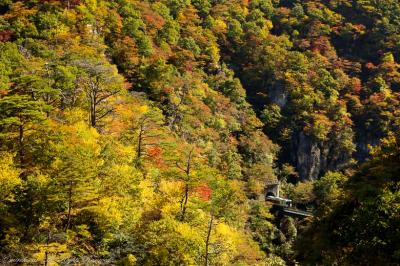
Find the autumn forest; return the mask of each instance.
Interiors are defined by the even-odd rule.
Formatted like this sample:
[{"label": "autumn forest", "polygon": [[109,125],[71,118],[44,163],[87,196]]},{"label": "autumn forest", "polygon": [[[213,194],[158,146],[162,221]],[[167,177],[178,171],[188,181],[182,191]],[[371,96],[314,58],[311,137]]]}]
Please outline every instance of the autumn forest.
[{"label": "autumn forest", "polygon": [[[114,265],[123,266],[146,265],[264,266],[303,265],[400,265],[400,3],[396,0],[23,0],[0,0],[0,265]],[[267,184],[278,184],[277,194],[267,194]]]}]

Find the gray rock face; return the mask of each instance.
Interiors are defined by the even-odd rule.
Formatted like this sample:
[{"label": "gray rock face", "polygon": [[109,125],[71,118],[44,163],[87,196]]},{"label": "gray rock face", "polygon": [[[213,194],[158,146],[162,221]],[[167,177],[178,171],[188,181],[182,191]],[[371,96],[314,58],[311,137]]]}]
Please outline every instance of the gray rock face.
[{"label": "gray rock face", "polygon": [[277,82],[269,89],[268,94],[270,102],[277,105],[282,108],[287,104],[288,93],[285,88],[284,84]]},{"label": "gray rock face", "polygon": [[333,170],[340,170],[341,166],[349,160],[349,158],[346,154],[338,153],[335,149],[334,145],[328,142],[318,142],[306,135],[302,131],[294,134],[292,141],[292,155],[291,155],[293,164],[295,165],[301,179],[304,180],[313,180],[317,179],[328,171]]},{"label": "gray rock face", "polygon": [[296,155],[295,157],[296,163],[296,167],[299,174],[302,179],[317,179],[321,170],[321,150],[318,146],[318,144],[311,141],[309,137],[305,136],[303,132],[300,132],[296,141],[295,146],[298,146],[294,150]]},{"label": "gray rock face", "polygon": [[369,146],[377,146],[380,142],[380,138],[385,137],[371,134],[367,134],[359,136],[355,139],[356,149],[353,154],[352,154],[338,146],[334,139],[334,138],[324,142],[318,141],[303,132],[299,131],[293,133],[289,151],[290,155],[290,160],[293,166],[295,166],[301,180],[313,180],[317,179],[329,171],[337,171],[342,169],[351,162],[351,158],[353,158],[360,163],[364,162],[369,156]]}]

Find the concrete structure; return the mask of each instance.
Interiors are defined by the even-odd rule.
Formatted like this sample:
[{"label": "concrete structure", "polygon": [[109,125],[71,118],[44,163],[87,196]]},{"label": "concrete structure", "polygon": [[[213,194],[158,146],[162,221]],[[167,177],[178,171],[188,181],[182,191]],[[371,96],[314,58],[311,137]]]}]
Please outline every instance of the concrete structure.
[{"label": "concrete structure", "polygon": [[[276,216],[281,218],[284,216],[288,216],[301,219],[314,216],[309,212],[297,209],[291,206],[291,201],[292,200],[280,198],[279,189],[280,191],[280,185],[279,181],[270,181],[266,183],[264,197],[265,195],[265,200],[271,202],[273,205],[271,212],[275,214]],[[289,206],[287,202],[290,202]]]},{"label": "concrete structure", "polygon": [[266,197],[269,196],[279,197],[280,184],[279,181],[271,181],[266,183],[265,191],[265,195]]}]

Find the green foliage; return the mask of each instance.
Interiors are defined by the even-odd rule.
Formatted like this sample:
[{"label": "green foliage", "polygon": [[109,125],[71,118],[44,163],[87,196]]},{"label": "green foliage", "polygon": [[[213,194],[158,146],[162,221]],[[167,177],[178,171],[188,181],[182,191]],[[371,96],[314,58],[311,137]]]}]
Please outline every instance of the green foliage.
[{"label": "green foliage", "polygon": [[98,133],[93,129],[87,128],[85,124],[79,123],[62,129],[63,139],[69,141],[65,142],[57,143],[54,148],[54,153],[55,157],[53,165],[53,171],[55,200],[64,202],[68,209],[66,229],[70,227],[72,216],[78,216],[80,211],[93,206],[93,203],[98,197],[96,189],[99,180],[96,180],[98,175],[97,171],[102,166],[102,161],[99,156],[100,154],[100,147],[97,143]]},{"label": "green foliage", "polygon": [[[0,254],[9,254],[17,258],[31,258],[42,264],[65,264],[69,260],[103,260],[110,264],[139,265],[284,265],[283,259],[292,264],[298,259],[306,263],[335,264],[390,263],[398,259],[396,234],[390,235],[397,222],[398,187],[396,159],[399,144],[391,132],[399,132],[400,48],[400,4],[396,1],[287,1],[265,0],[242,1],[180,0],[92,0],[30,1],[0,1]],[[262,202],[266,182],[277,179],[281,179],[284,195],[303,207],[315,207],[315,218],[310,231],[303,229],[304,224],[292,219],[275,219],[269,212],[269,205]],[[296,254],[293,248],[297,238],[316,251]],[[358,163],[367,160],[370,145],[376,146],[367,165],[358,170]]]},{"label": "green foliage", "polygon": [[[125,1],[33,1],[13,3],[2,2],[0,60],[0,118],[1,154],[0,187],[2,196],[0,200],[0,253],[17,258],[31,259],[44,264],[63,264],[68,261],[102,260],[124,265],[196,265],[208,262],[214,265],[256,265],[266,257],[250,236],[246,224],[248,212],[245,188],[252,185],[255,197],[261,197],[263,179],[273,176],[272,164],[275,146],[257,129],[260,123],[246,101],[246,93],[235,73],[225,65],[219,73],[221,55],[218,39],[210,29],[202,26],[202,19],[211,16],[213,3],[206,1]],[[263,177],[259,179],[255,171],[250,175],[253,166],[263,170]],[[272,223],[258,225],[259,230],[273,227]],[[255,14],[254,20],[260,20],[260,13]]]},{"label": "green foliage", "polygon": [[269,212],[266,206],[259,202],[255,202],[251,204],[251,208],[250,212],[251,216],[250,220],[250,224],[253,236],[256,241],[260,243],[261,249],[271,254],[274,250],[274,247],[271,242],[277,237],[275,235],[277,231],[272,222],[273,217]]},{"label": "green foliage", "polygon": [[[361,265],[371,262],[375,264],[388,264],[395,263],[398,259],[398,233],[394,229],[399,221],[399,210],[398,206],[399,198],[399,138],[391,133],[388,138],[382,140],[382,144],[373,150],[372,157],[360,170],[347,180],[344,176],[338,173],[329,173],[316,183],[316,195],[321,202],[316,220],[309,229],[309,236],[305,238],[306,243],[299,243],[299,248],[302,244],[313,243],[309,252],[305,252],[307,261],[311,263],[322,263],[326,264],[339,263],[343,265]],[[314,252],[318,249],[324,249],[325,251],[322,257]],[[315,242],[316,237],[319,241]]]},{"label": "green foliage", "polygon": [[281,113],[280,112],[280,107],[277,105],[267,105],[263,111],[262,110],[261,118],[264,124],[268,127],[272,128],[276,127],[279,123],[282,117]]},{"label": "green foliage", "polygon": [[344,192],[343,187],[347,180],[346,176],[340,173],[329,172],[323,176],[320,180],[316,181],[314,187],[314,191],[316,198],[318,202],[318,206],[319,210],[327,212],[331,210],[331,206],[335,206],[335,205],[340,198]]}]

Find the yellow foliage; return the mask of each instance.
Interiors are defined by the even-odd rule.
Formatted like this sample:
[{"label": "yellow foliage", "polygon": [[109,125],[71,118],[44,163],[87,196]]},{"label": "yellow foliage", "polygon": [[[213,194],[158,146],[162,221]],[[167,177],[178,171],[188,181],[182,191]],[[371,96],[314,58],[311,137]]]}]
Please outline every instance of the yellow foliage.
[{"label": "yellow foliage", "polygon": [[170,214],[175,213],[179,210],[179,203],[178,199],[182,196],[182,192],[184,188],[184,182],[180,181],[173,181],[161,180],[159,189],[163,196],[163,200],[164,204],[166,204],[163,209],[163,212]]},{"label": "yellow foliage", "polygon": [[123,224],[128,224],[132,226],[139,220],[141,213],[139,206],[133,201],[127,201],[127,197],[120,197],[114,196],[112,197],[106,197],[101,199],[96,207],[92,209],[96,214],[96,221],[100,228],[105,231],[109,231],[118,230]]},{"label": "yellow foliage", "polygon": [[137,260],[135,256],[131,254],[130,253],[127,257],[122,260],[122,265],[125,266],[133,266],[137,265]]},{"label": "yellow foliage", "polygon": [[40,263],[44,264],[44,263],[46,259],[46,251],[47,253],[47,261],[49,266],[54,266],[61,265],[57,262],[61,262],[63,260],[70,258],[72,254],[70,252],[67,245],[66,244],[54,243],[49,243],[48,245],[44,244],[37,244],[29,246],[28,245],[28,250],[31,250],[32,254],[32,261],[34,261],[39,264]]},{"label": "yellow foliage", "polygon": [[263,257],[263,255],[256,244],[250,240],[250,237],[238,231],[224,223],[217,223],[213,234],[211,240],[212,245],[211,246],[215,249],[217,256],[218,265],[225,266],[232,265],[233,262],[236,265],[264,265],[260,262]]},{"label": "yellow foliage", "polygon": [[223,20],[217,19],[214,21],[213,30],[214,32],[218,34],[218,33],[221,34],[225,34],[227,31],[227,27],[226,23]]},{"label": "yellow foliage", "polygon": [[14,188],[22,183],[21,179],[19,177],[21,171],[13,166],[13,159],[11,154],[7,153],[0,153],[0,202],[6,200],[12,200],[12,195],[11,193]]}]

